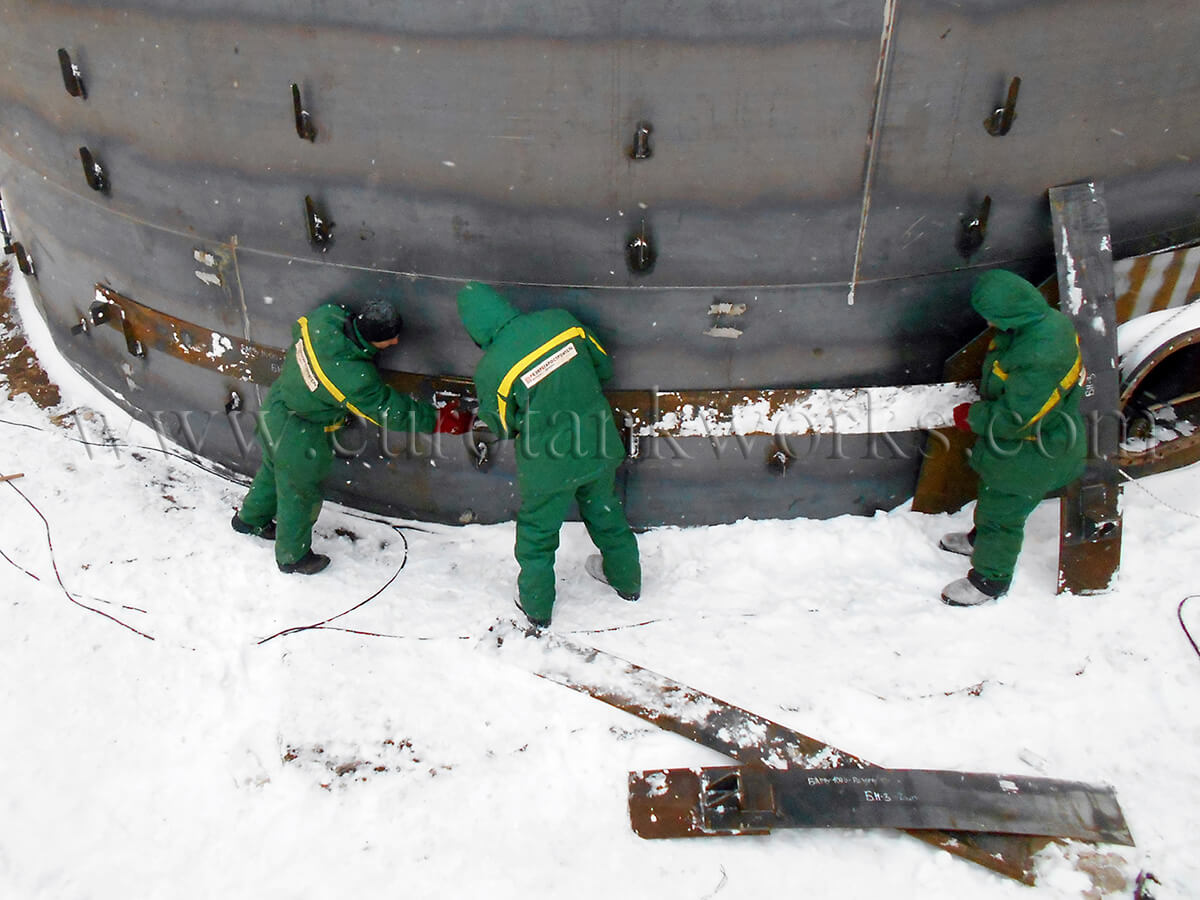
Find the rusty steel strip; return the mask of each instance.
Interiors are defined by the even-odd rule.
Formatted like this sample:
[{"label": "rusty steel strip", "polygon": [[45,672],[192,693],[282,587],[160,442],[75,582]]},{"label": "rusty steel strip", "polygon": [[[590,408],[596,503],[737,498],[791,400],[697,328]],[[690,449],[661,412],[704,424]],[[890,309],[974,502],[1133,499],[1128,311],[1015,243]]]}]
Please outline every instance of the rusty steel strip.
[{"label": "rusty steel strip", "polygon": [[[707,389],[671,391],[615,390],[605,392],[621,425],[633,434],[655,437],[701,437],[734,432],[735,413],[750,406],[763,406],[756,425],[737,431],[738,435],[802,435],[818,429],[818,424],[800,412],[793,417],[798,424],[770,427],[774,415],[828,399],[831,412],[836,412],[836,404],[869,403],[871,387],[828,391],[793,388],[761,389]],[[201,326],[153,309],[98,283],[91,314],[93,324],[108,324],[123,332],[130,354],[142,357],[150,349],[229,377],[266,386],[271,384],[280,373],[286,351]],[[474,381],[463,376],[426,374],[382,369],[384,381],[400,392],[456,396],[468,402],[474,401]],[[959,389],[961,384],[908,386],[897,390]],[[830,416],[820,415],[822,428]]]},{"label": "rusty steel strip", "polygon": [[[661,728],[725,754],[741,763],[783,770],[791,768],[878,768],[854,755],[621,658],[547,632],[537,639],[537,654],[529,658],[522,652],[527,633],[513,622],[500,621],[494,626],[481,646],[512,654],[515,662],[541,678],[583,693]],[[913,828],[905,832],[931,845],[1025,884],[1035,883],[1033,856],[1050,843],[1050,839],[1027,836],[959,833]]]}]

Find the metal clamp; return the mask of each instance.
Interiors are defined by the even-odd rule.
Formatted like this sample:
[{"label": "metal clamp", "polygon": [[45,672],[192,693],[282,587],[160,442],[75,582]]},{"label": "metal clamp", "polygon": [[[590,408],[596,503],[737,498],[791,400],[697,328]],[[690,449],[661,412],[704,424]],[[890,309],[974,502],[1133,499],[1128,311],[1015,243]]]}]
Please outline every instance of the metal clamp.
[{"label": "metal clamp", "polygon": [[958,241],[958,249],[960,254],[964,259],[968,259],[976,253],[982,246],[986,238],[991,202],[991,198],[988,194],[983,200],[978,211],[973,217],[962,219],[962,228]]},{"label": "metal clamp", "polygon": [[145,347],[135,335],[131,324],[126,317],[125,310],[118,304],[104,300],[95,300],[89,308],[89,315],[92,325],[100,325],[110,320],[114,315],[119,317],[128,352],[135,357],[142,358],[146,356]]},{"label": "metal clamp", "polygon": [[297,83],[291,84],[296,131],[300,138],[314,142],[317,132],[310,113],[304,108],[300,89]]},{"label": "metal clamp", "polygon": [[643,219],[638,231],[631,236],[627,243],[627,260],[630,270],[636,274],[648,274],[653,270],[657,255],[653,245],[651,236]]},{"label": "metal clamp", "polygon": [[32,259],[25,249],[22,243],[18,242],[12,242],[12,251],[16,255],[18,266],[21,272],[28,277],[36,277],[36,269]]},{"label": "metal clamp", "polygon": [[493,462],[492,445],[495,441],[490,441],[478,436],[472,436],[472,443],[471,448],[474,466],[479,472],[485,472],[489,470]]},{"label": "metal clamp", "polygon": [[781,477],[785,475],[792,460],[792,456],[782,447],[776,445],[772,451],[768,454],[767,464],[769,471],[773,474]]},{"label": "metal clamp", "polygon": [[305,201],[306,221],[309,240],[314,249],[320,249],[323,253],[327,251],[332,242],[332,231],[335,226],[334,222],[321,214],[310,195],[305,195]]},{"label": "metal clamp", "polygon": [[87,96],[86,88],[79,68],[72,60],[70,55],[66,49],[60,48],[57,52],[65,89],[71,96],[86,100]]},{"label": "metal clamp", "polygon": [[637,123],[632,147],[630,153],[631,159],[642,160],[650,158],[653,153],[650,143],[650,136],[653,129],[650,122],[644,120]]},{"label": "metal clamp", "polygon": [[83,167],[85,178],[89,187],[98,192],[108,193],[110,188],[109,180],[103,167],[87,147],[79,147],[79,154]]},{"label": "metal clamp", "polygon": [[1003,136],[1008,134],[1016,117],[1016,105],[1021,82],[1020,77],[1014,77],[1010,83],[1004,105],[995,109],[984,121],[984,126],[988,133],[994,136]]}]

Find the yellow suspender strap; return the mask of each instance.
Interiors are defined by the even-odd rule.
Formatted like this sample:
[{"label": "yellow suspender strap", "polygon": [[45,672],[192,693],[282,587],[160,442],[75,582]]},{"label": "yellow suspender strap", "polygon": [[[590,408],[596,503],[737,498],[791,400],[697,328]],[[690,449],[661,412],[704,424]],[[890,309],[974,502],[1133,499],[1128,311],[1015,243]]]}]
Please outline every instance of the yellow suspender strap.
[{"label": "yellow suspender strap", "polygon": [[579,326],[575,326],[560,333],[521,359],[510,368],[500,383],[497,390],[497,403],[500,424],[506,435],[509,431],[506,419],[507,405],[514,381],[531,365],[540,357],[554,348],[575,338],[588,338],[601,352],[607,355],[602,346]]},{"label": "yellow suspender strap", "polygon": [[1030,427],[1041,419],[1060,402],[1061,398],[1073,387],[1079,382],[1082,371],[1082,359],[1078,349],[1078,337],[1076,337],[1077,353],[1076,358],[1071,368],[1061,380],[1045,403],[1024,427]]},{"label": "yellow suspender strap", "polygon": [[301,317],[298,321],[300,327],[305,353],[313,372],[324,387],[337,402],[344,405],[349,411],[377,425],[381,424],[363,412],[347,400],[345,395],[327,376],[320,365],[312,345],[306,317]]}]

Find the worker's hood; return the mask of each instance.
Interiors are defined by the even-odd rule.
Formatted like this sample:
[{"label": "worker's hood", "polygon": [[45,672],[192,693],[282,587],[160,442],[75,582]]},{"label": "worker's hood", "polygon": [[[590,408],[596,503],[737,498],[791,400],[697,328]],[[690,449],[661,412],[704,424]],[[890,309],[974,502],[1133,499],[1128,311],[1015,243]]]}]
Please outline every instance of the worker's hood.
[{"label": "worker's hood", "polygon": [[1011,272],[997,269],[988,271],[981,275],[974,285],[971,296],[971,303],[974,309],[989,322],[1003,330],[1012,330],[1034,324],[1046,316],[1050,308],[1046,300],[1030,282]]},{"label": "worker's hood", "polygon": [[458,311],[463,324],[473,341],[482,348],[486,349],[505,325],[520,314],[501,294],[489,286],[478,282],[470,282],[460,290],[457,296]]}]

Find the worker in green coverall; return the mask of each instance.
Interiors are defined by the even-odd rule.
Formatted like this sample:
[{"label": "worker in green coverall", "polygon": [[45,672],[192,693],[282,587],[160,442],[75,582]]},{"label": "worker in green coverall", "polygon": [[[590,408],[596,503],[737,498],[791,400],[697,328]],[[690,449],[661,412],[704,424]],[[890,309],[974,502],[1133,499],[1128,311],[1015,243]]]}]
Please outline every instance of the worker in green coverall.
[{"label": "worker in green coverall", "polygon": [[945,534],[941,548],[972,557],[968,576],[950,583],[942,592],[943,601],[954,606],[976,606],[1001,596],[1008,590],[1022,543],[1026,519],[1045,496],[1078,478],[1084,472],[1087,442],[1079,405],[1083,372],[1077,337],[1071,319],[1049,305],[1036,288],[1026,280],[1004,269],[985,272],[974,285],[970,304],[996,331],[983,364],[979,401],[954,408],[955,426],[978,435],[969,460],[981,479],[972,532]]},{"label": "worker in green coverall", "polygon": [[590,556],[584,566],[592,576],[609,584],[624,600],[637,601],[641,588],[641,572],[637,542],[614,490],[615,472],[626,454],[601,384],[612,376],[611,360],[594,335],[565,310],[549,309],[523,315],[487,284],[470,283],[458,293],[458,311],[468,334],[484,352],[474,374],[479,401],[478,417],[502,438],[515,438],[518,481],[521,504],[517,517],[515,554],[519,567],[517,606],[537,629],[549,625],[555,600],[554,562],[561,528],[573,502],[601,556]]},{"label": "worker in green coverall", "polygon": [[255,432],[264,458],[239,511],[235,513],[231,524],[236,531],[274,540],[277,566],[284,573],[315,574],[329,565],[329,557],[311,550],[311,533],[323,503],[322,483],[331,470],[334,455],[332,435],[352,414],[394,431],[465,433],[471,419],[452,402],[441,409],[397,392],[383,382],[373,360],[380,351],[398,343],[403,321],[391,302],[375,298],[355,315],[339,304],[324,304],[296,322],[281,374],[269,391]]}]

